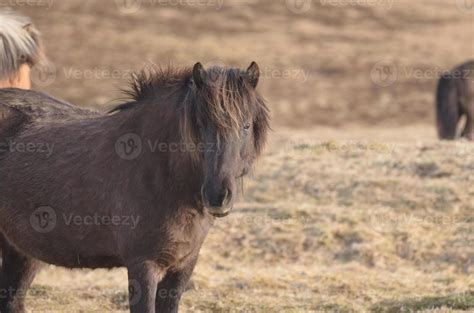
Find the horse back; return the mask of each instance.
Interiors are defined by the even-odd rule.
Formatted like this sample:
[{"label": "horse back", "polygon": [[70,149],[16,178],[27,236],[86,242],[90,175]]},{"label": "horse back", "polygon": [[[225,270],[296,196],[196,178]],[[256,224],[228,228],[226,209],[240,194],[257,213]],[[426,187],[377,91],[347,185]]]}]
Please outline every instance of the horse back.
[{"label": "horse back", "polygon": [[70,120],[82,119],[84,118],[100,116],[100,114],[96,112],[78,107],[64,101],[60,100],[41,92],[11,88],[0,89],[0,140],[14,137],[23,129],[36,122]]},{"label": "horse back", "polygon": [[28,116],[24,114],[20,111],[14,108],[1,104],[0,105],[0,138],[6,138],[13,137],[24,125],[28,124],[29,120]]}]

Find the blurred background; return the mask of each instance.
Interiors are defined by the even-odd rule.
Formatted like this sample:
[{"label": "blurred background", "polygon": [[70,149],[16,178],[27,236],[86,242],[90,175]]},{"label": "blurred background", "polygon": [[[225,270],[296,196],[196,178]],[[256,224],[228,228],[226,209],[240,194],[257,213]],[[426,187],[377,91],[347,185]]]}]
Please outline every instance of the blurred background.
[{"label": "blurred background", "polygon": [[100,107],[119,96],[118,89],[125,86],[131,72],[140,70],[148,64],[190,66],[199,61],[205,64],[222,64],[243,67],[255,59],[262,68],[263,76],[260,90],[266,97],[272,109],[275,124],[294,127],[365,125],[392,126],[433,123],[433,96],[439,74],[468,59],[473,57],[473,14],[468,0],[206,0],[154,0],[80,1],[28,0],[37,6],[28,5],[15,7],[32,17],[43,33],[48,55],[55,68],[46,68],[38,79],[37,87],[77,104]]},{"label": "blurred background", "polygon": [[[78,105],[102,109],[119,102],[131,74],[150,65],[188,67],[199,61],[206,65],[246,66],[257,60],[262,72],[259,89],[271,109],[273,130],[267,151],[245,184],[245,191],[232,216],[218,222],[204,245],[192,288],[183,298],[183,312],[357,312],[474,311],[474,146],[468,142],[440,143],[436,138],[434,115],[434,98],[437,81],[443,72],[474,57],[474,2],[469,0],[105,0],[0,0],[0,5],[10,7],[31,17],[43,35],[49,63],[34,69],[34,87]],[[125,271],[71,271],[50,267],[37,278],[29,295],[29,306],[34,312],[127,311]]]}]

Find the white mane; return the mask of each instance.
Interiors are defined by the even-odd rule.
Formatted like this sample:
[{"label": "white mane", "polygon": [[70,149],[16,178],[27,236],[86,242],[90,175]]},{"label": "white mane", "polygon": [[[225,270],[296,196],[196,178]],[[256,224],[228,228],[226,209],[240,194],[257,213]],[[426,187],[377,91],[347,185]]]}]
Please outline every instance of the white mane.
[{"label": "white mane", "polygon": [[33,25],[30,19],[24,16],[18,14],[9,9],[0,9],[0,81],[9,79],[17,73],[21,65],[25,63],[32,65],[36,64],[41,58],[41,46],[39,38],[40,34]]}]

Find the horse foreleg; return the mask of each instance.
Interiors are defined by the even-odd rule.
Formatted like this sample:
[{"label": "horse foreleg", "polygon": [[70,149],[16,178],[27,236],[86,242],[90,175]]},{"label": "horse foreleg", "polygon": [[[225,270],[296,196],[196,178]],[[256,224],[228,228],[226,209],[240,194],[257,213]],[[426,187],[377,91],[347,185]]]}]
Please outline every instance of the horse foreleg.
[{"label": "horse foreleg", "polygon": [[163,279],[158,285],[156,297],[156,312],[165,313],[178,313],[179,303],[182,295],[191,276],[197,261],[197,256],[186,266],[181,270],[172,272],[168,272]]},{"label": "horse foreleg", "polygon": [[129,289],[129,295],[130,313],[155,313],[155,302],[157,286],[163,275],[163,271],[156,263],[150,262],[144,262],[127,266],[128,271]]},{"label": "horse foreleg", "polygon": [[474,112],[471,111],[466,114],[466,124],[462,133],[461,136],[470,140],[472,140],[474,139],[473,128],[473,122],[474,124],[473,116]]},{"label": "horse foreleg", "polygon": [[40,262],[30,258],[19,252],[1,235],[0,238],[2,250],[2,268],[0,274],[0,312],[5,313],[17,313],[25,311],[24,302],[26,293],[36,273],[40,267]]}]

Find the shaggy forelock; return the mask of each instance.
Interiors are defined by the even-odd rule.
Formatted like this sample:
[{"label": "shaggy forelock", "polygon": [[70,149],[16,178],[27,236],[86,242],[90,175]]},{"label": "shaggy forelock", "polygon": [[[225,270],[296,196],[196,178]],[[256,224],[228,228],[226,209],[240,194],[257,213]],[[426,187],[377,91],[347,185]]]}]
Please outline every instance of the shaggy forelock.
[{"label": "shaggy forelock", "polygon": [[24,16],[18,14],[9,9],[4,9],[0,11],[0,81],[4,81],[13,77],[17,74],[21,65],[25,63],[32,65],[36,64],[42,58],[40,39],[40,35],[33,25],[30,19]]},{"label": "shaggy forelock", "polygon": [[197,107],[200,117],[208,120],[212,122],[220,136],[227,138],[231,136],[239,136],[240,132],[247,118],[251,112],[252,104],[256,102],[256,94],[251,86],[244,78],[244,74],[241,70],[232,68],[212,67],[207,71],[208,75],[208,79],[206,85],[202,88],[194,87],[197,97],[202,99],[201,106]]}]

